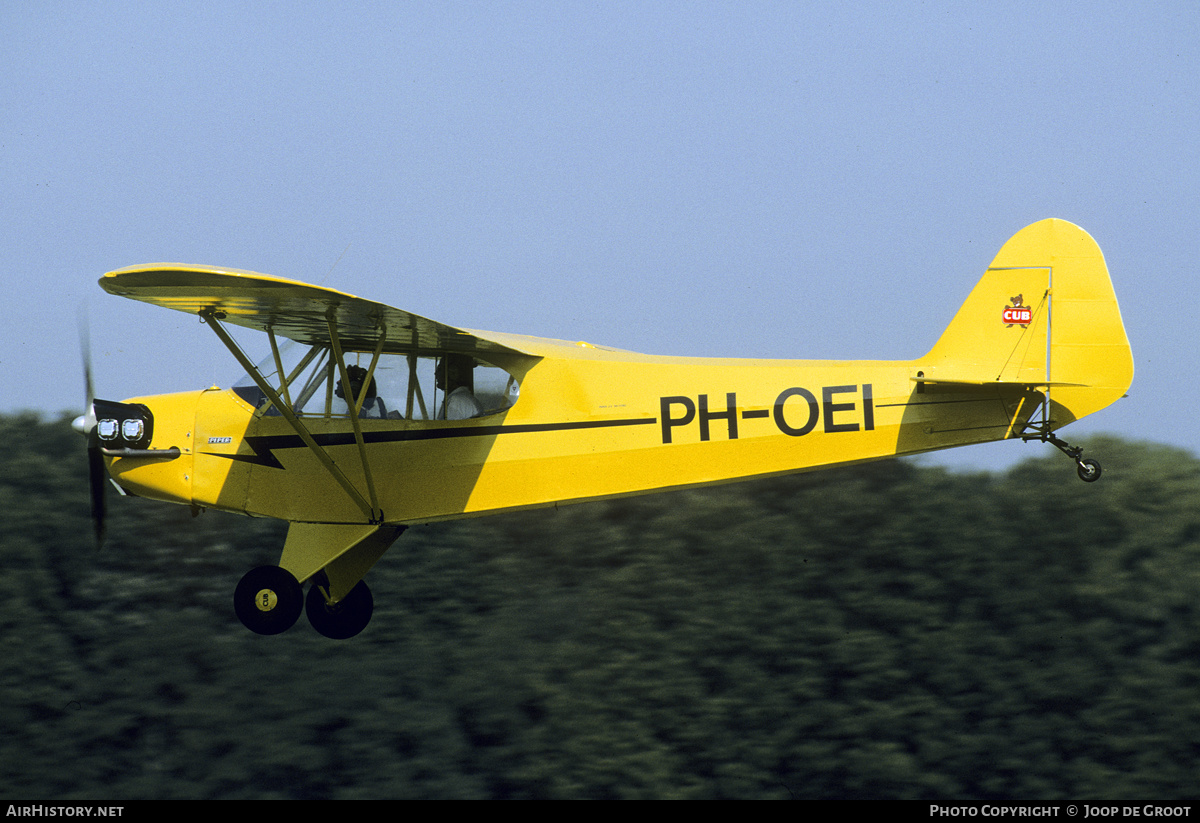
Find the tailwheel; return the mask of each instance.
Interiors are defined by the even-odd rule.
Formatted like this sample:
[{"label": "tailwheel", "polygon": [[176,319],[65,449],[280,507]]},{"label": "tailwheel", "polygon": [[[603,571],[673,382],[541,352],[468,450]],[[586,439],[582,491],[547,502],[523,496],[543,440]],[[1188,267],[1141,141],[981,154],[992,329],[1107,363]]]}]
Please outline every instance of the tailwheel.
[{"label": "tailwheel", "polygon": [[1079,460],[1077,466],[1077,470],[1079,478],[1086,482],[1093,482],[1099,479],[1101,475],[1101,466],[1097,461],[1090,459]]},{"label": "tailwheel", "polygon": [[373,610],[373,598],[369,588],[365,582],[359,581],[347,595],[335,603],[331,603],[327,600],[326,591],[321,585],[314,584],[308,592],[305,608],[309,620],[315,630],[326,637],[333,639],[347,639],[356,635],[364,629],[370,620]]},{"label": "tailwheel", "polygon": [[1048,431],[1041,431],[1035,434],[1022,436],[1022,441],[1038,440],[1052,444],[1076,463],[1078,477],[1085,482],[1094,482],[1100,478],[1102,471],[1099,461],[1082,458],[1083,447],[1073,446]]},{"label": "tailwheel", "polygon": [[261,635],[273,635],[286,631],[297,621],[303,608],[303,593],[300,584],[290,572],[278,566],[263,566],[251,570],[241,579],[234,593],[234,608],[239,620],[250,630]]}]

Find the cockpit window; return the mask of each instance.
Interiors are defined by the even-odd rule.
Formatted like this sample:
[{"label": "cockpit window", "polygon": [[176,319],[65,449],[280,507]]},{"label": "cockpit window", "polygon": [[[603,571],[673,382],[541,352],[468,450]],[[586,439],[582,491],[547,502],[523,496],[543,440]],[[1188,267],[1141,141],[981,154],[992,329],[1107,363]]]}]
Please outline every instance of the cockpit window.
[{"label": "cockpit window", "polygon": [[[520,394],[516,378],[505,370],[467,354],[453,353],[435,357],[400,354],[381,354],[372,369],[373,352],[345,352],[349,387],[343,384],[343,377],[327,346],[309,347],[289,341],[279,347],[279,365],[272,353],[256,369],[299,417],[346,417],[356,402],[361,402],[360,419],[403,419],[414,420],[463,419],[499,413],[512,406]],[[234,392],[257,408],[271,403],[252,378],[246,374],[234,387]],[[271,405],[264,414],[279,415],[279,410]]]}]

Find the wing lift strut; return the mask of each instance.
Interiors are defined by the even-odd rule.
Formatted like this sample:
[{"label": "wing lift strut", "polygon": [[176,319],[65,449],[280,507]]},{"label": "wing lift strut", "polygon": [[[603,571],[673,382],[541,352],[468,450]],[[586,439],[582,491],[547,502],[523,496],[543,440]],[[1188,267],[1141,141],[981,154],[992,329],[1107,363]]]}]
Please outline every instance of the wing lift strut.
[{"label": "wing lift strut", "polygon": [[[323,466],[363,513],[368,523],[377,525],[383,523],[383,513],[378,504],[378,499],[358,415],[366,394],[369,378],[365,381],[360,395],[354,399],[354,413],[349,415],[367,487],[367,498],[358,490],[323,447],[316,440],[290,406],[268,382],[241,349],[220,322],[224,315],[220,311],[206,310],[200,313],[201,319],[209,326]],[[351,386],[334,318],[328,318],[328,325],[332,350],[343,386]],[[367,375],[373,373],[386,338],[382,333]],[[279,367],[279,352],[274,333],[270,333],[271,349]],[[286,383],[282,389],[287,392]]]}]

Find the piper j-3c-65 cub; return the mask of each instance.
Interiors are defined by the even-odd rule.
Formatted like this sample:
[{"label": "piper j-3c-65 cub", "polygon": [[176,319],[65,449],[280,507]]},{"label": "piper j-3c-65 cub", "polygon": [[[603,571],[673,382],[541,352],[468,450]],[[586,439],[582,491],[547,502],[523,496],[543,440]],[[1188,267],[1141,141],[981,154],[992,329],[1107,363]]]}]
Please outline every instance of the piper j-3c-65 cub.
[{"label": "piper j-3c-65 cub", "polygon": [[[278,565],[255,567],[235,587],[235,611],[247,628],[264,635],[285,631],[305,609],[316,631],[333,638],[353,637],[369,622],[373,600],[362,578],[408,525],[807,470],[1001,439],[1046,440],[1073,458],[1083,481],[1097,480],[1101,467],[1055,435],[1060,427],[1107,406],[1126,392],[1134,374],[1131,352],[1102,252],[1087,233],[1066,221],[1045,219],[1020,231],[1003,248],[929,354],[912,361],[844,361],[705,359],[643,355],[584,343],[461,329],[330,289],[250,272],[169,264],[131,267],[106,274],[98,281],[106,292],[200,316],[247,372],[233,387],[111,401],[95,399],[77,425],[88,435],[98,533],[101,527],[105,470],[123,492],[164,501],[286,520],[290,525]],[[266,356],[255,365],[228,333],[230,323],[263,332]]]}]

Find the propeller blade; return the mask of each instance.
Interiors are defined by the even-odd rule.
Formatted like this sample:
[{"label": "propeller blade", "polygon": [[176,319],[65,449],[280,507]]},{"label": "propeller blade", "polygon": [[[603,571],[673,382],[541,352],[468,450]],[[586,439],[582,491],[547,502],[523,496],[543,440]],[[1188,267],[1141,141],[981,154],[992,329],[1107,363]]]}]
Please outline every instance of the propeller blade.
[{"label": "propeller blade", "polygon": [[97,441],[94,426],[89,436],[88,458],[90,495],[91,499],[91,515],[93,520],[97,546],[102,546],[105,532],[107,472],[98,442],[93,445],[93,441]]},{"label": "propeller blade", "polygon": [[84,433],[89,434],[94,431],[96,423],[94,404],[95,396],[93,386],[89,328],[85,312],[80,311],[80,329],[81,351],[85,386],[86,408],[82,423]]},{"label": "propeller blade", "polygon": [[105,529],[107,472],[99,443],[95,410],[95,398],[93,386],[89,330],[85,312],[80,311],[80,335],[86,399],[86,412],[74,421],[73,426],[87,437],[88,472],[91,506],[91,513],[98,547],[103,544]]}]

